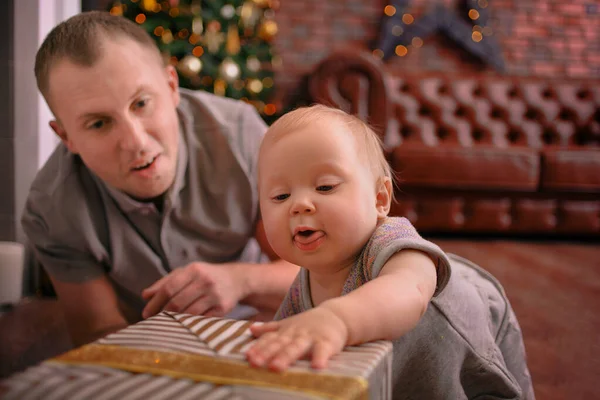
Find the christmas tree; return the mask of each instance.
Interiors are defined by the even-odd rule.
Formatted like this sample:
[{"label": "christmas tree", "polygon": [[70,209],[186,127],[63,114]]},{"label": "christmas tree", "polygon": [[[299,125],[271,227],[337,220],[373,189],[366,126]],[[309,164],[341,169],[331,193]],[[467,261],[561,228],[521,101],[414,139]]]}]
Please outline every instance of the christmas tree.
[{"label": "christmas tree", "polygon": [[254,105],[263,118],[270,123],[278,112],[277,107],[269,102],[273,89],[273,71],[278,59],[272,55],[271,43],[277,31],[277,26],[274,20],[274,9],[277,5],[277,0],[170,0],[166,1],[146,0],[122,0],[113,2],[109,7],[111,14],[125,17],[134,21],[144,28],[154,39],[168,62],[175,66],[179,76],[181,87],[204,90],[219,95],[243,100]]}]

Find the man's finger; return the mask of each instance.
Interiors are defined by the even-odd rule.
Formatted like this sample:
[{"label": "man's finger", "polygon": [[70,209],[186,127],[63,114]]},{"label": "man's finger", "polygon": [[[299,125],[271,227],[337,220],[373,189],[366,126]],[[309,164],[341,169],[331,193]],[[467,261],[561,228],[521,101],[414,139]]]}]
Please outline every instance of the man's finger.
[{"label": "man's finger", "polygon": [[168,302],[168,298],[167,294],[163,291],[159,291],[154,295],[146,305],[142,312],[142,317],[145,319],[157,314],[161,311]]},{"label": "man's finger", "polygon": [[165,310],[177,312],[183,312],[197,301],[201,297],[205,296],[203,289],[196,283],[194,281],[190,281],[184,286],[182,286],[178,292],[171,296],[164,308]]},{"label": "man's finger", "polygon": [[224,315],[223,312],[219,311],[220,310],[214,307],[206,310],[203,314],[203,316],[210,317],[221,317]]},{"label": "man's finger", "polygon": [[205,315],[206,312],[211,309],[216,305],[214,301],[208,296],[201,295],[201,296],[197,298],[190,304],[184,309],[177,312],[184,312],[189,314],[198,315]]},{"label": "man's finger", "polygon": [[154,283],[150,286],[142,291],[142,296],[146,301],[160,291],[170,289],[174,289],[176,290],[171,290],[172,296],[188,285],[192,278],[188,267],[182,267],[174,270]]},{"label": "man's finger", "polygon": [[147,288],[142,291],[141,295],[144,300],[147,300],[154,296],[160,289],[164,283],[165,278],[161,278],[161,279],[157,281],[153,284]]}]

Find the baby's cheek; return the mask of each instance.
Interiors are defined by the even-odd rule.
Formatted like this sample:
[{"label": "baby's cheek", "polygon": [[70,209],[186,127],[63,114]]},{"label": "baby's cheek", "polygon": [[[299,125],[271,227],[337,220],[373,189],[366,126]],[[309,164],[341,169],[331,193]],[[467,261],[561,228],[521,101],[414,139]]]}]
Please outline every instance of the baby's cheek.
[{"label": "baby's cheek", "polygon": [[281,248],[283,243],[284,237],[288,236],[288,230],[281,218],[275,218],[271,215],[263,216],[263,220],[265,231],[266,236],[269,243],[273,249],[277,254],[281,256],[279,253],[282,249]]},{"label": "baby's cheek", "polygon": [[274,240],[273,244],[272,245],[274,252],[280,257],[286,259],[288,258],[289,250],[289,246],[286,239],[283,235],[278,235]]}]

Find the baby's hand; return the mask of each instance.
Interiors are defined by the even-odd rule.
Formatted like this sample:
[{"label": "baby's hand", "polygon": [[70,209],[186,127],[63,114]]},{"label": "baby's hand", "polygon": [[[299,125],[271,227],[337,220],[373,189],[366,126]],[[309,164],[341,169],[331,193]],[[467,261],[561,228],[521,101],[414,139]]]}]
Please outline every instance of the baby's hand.
[{"label": "baby's hand", "polygon": [[246,356],[251,365],[258,367],[267,367],[276,371],[283,371],[296,361],[306,355],[312,354],[312,368],[322,368],[326,367],[328,359],[342,350],[346,344],[348,337],[348,329],[342,320],[333,312],[326,308],[318,307],[280,321],[269,322],[263,325],[255,325],[250,328],[253,335],[259,338],[255,344],[247,351]]}]

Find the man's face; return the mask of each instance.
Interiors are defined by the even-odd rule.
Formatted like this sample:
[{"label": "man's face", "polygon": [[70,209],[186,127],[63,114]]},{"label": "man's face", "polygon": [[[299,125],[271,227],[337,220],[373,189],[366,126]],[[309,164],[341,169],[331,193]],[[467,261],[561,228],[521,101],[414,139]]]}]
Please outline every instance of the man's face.
[{"label": "man's face", "polygon": [[266,234],[272,248],[281,258],[308,269],[313,273],[332,273],[348,267],[369,239],[376,227],[378,219],[375,178],[358,153],[363,149],[357,148],[355,137],[339,124],[324,120],[313,122],[304,128],[285,134],[274,142],[265,142],[260,154],[259,169],[259,188],[261,212]]},{"label": "man's face", "polygon": [[67,60],[60,61],[50,70],[48,100],[57,120],[51,122],[51,126],[71,152],[79,155],[87,167],[109,185],[139,200],[151,199],[163,194],[174,181],[179,135],[176,108],[179,102],[178,82],[176,73],[172,67],[163,68],[158,57],[149,50],[128,39],[105,41],[102,56],[93,67],[84,67],[76,65]]}]

